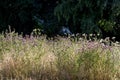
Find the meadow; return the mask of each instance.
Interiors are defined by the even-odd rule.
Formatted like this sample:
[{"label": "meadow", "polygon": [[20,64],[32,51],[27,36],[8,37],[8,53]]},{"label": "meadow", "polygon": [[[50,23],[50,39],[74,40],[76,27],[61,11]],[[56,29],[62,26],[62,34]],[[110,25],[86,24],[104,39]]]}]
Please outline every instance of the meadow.
[{"label": "meadow", "polygon": [[120,44],[118,43],[112,43],[115,45],[110,46],[100,42],[100,40],[98,40],[90,41],[82,38],[78,38],[78,40],[73,39],[68,37],[69,38],[58,37],[54,40],[50,39],[46,39],[46,36],[37,36],[23,37],[13,32],[9,33],[3,34],[0,35],[0,80],[120,80]]}]

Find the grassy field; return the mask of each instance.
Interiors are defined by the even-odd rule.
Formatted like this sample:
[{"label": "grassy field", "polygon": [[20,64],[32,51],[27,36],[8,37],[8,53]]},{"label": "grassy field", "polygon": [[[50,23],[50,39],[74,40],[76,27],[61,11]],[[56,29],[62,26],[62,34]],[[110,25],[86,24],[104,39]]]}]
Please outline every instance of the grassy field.
[{"label": "grassy field", "polygon": [[23,38],[22,36],[12,33],[7,33],[5,36],[1,34],[0,37],[0,80],[120,80],[120,45],[118,44],[114,44],[114,46],[111,46],[105,45],[98,40],[94,41],[89,41],[81,38],[77,41],[74,40],[69,38],[64,38],[58,37],[57,39],[53,40],[48,40],[44,37],[46,36],[34,37],[32,36]]}]

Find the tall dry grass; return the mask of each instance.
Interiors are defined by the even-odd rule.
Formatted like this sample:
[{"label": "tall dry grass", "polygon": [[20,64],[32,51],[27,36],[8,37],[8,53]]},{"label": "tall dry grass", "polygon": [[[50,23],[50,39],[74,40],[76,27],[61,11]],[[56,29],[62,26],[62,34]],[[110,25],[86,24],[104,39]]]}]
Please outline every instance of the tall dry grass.
[{"label": "tall dry grass", "polygon": [[120,47],[115,46],[111,46],[105,45],[101,43],[98,41],[89,41],[82,39],[78,41],[73,41],[72,39],[66,38],[57,38],[57,40],[48,40],[44,37],[46,36],[34,37],[33,36],[27,37],[23,37],[14,33],[8,33],[4,36],[2,33],[0,36],[0,79],[3,80],[120,80]]}]

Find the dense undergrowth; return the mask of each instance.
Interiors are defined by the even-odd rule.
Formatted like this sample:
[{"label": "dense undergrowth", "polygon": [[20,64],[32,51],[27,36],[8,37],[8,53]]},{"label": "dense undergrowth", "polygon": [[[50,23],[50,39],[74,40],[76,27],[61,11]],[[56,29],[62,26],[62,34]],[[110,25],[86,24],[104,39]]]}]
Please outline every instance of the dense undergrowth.
[{"label": "dense undergrowth", "polygon": [[52,39],[48,40],[47,40],[45,36],[39,36],[33,37],[32,35],[29,37],[24,37],[24,38],[21,36],[11,32],[12,33],[8,33],[5,35],[1,34],[0,37],[0,79],[3,80],[30,80],[119,80],[120,78],[120,45],[116,43],[115,42],[113,46],[106,45],[102,43],[98,40],[93,41],[89,41],[82,38],[81,39],[80,37],[78,41],[74,41],[76,40],[72,38],[66,38],[58,37],[57,39],[53,40]]}]

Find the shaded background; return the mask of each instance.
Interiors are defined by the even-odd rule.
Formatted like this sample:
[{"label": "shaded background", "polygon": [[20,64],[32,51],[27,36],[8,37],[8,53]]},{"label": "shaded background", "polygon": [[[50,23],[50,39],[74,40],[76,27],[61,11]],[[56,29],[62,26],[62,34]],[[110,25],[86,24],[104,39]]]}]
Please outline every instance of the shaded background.
[{"label": "shaded background", "polygon": [[111,37],[115,36],[118,39],[116,40],[120,40],[120,0],[0,0],[0,32],[6,31],[7,28],[8,30],[8,25],[10,25],[12,30],[14,30],[20,34],[23,33],[24,35],[26,34],[30,34],[33,30],[34,29],[38,28],[39,29],[45,34],[47,34],[48,36],[52,36],[57,35],[62,26],[68,26],[70,29],[72,33],[81,33],[92,34],[90,33],[98,34],[98,33],[102,35],[103,38],[108,36]]}]

